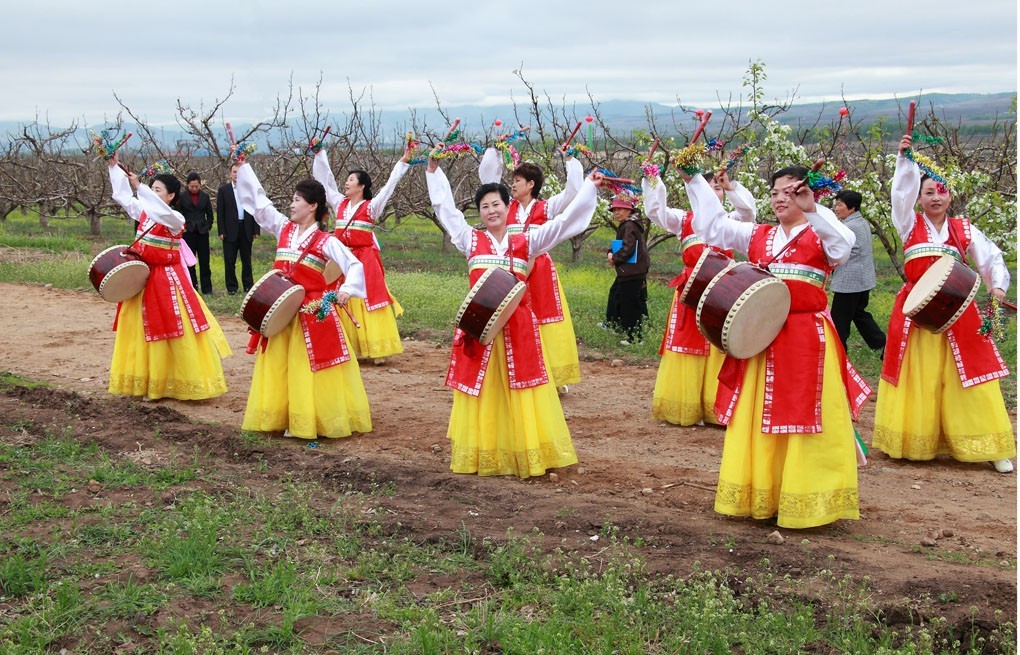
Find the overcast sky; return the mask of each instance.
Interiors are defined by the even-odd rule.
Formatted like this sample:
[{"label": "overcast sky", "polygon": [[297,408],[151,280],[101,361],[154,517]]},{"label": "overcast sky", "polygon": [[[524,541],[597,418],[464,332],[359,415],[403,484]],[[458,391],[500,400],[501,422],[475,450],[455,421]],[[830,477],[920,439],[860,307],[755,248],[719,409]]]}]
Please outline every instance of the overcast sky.
[{"label": "overcast sky", "polygon": [[348,87],[369,93],[380,110],[434,107],[433,88],[444,105],[497,104],[526,97],[526,89],[512,71],[522,67],[527,80],[556,101],[586,105],[589,91],[597,100],[624,99],[712,107],[717,96],[737,98],[750,59],[764,61],[768,76],[766,87],[769,98],[785,98],[796,89],[797,101],[906,97],[922,92],[1003,92],[1017,89],[1017,16],[1015,0],[900,2],[896,0],[790,3],[741,0],[693,4],[687,0],[589,0],[583,3],[377,0],[348,1],[182,0],[138,4],[92,0],[3,0],[4,37],[0,42],[0,120],[48,119],[57,125],[78,118],[94,125],[118,114],[114,93],[151,124],[173,123],[177,100],[196,108],[224,97],[234,79],[235,92],[223,109],[226,120],[244,121],[265,117],[290,78],[307,93],[322,78],[322,98],[333,113],[349,108]]}]

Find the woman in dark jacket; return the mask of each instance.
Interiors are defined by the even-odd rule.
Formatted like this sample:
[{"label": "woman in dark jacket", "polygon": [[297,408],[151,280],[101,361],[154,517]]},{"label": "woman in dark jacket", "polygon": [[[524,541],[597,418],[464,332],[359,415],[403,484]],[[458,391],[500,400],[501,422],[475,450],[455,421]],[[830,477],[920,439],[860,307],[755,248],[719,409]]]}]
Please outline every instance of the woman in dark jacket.
[{"label": "woman in dark jacket", "polygon": [[625,346],[641,342],[642,323],[648,317],[646,277],[649,269],[649,259],[646,240],[646,227],[635,207],[635,200],[630,196],[618,195],[613,198],[610,209],[618,224],[616,238],[607,254],[608,262],[615,266],[617,276],[609,292],[606,314],[606,323],[611,327],[621,330],[626,336],[620,343]]}]

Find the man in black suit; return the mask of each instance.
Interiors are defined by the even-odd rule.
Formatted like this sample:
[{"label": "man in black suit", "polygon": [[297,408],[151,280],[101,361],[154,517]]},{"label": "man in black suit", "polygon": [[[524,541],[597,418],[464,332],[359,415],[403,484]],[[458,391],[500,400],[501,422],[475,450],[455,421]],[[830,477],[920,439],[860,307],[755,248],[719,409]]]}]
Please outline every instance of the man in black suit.
[{"label": "man in black suit", "polygon": [[190,266],[189,271],[193,287],[203,294],[210,294],[212,290],[210,263],[209,234],[213,224],[213,208],[209,195],[201,190],[201,178],[197,172],[192,171],[187,177],[187,192],[180,194],[179,210],[185,219],[185,230],[183,238],[196,257],[200,275],[201,287],[196,276],[195,266]]},{"label": "man in black suit", "polygon": [[236,193],[236,180],[239,164],[235,163],[230,168],[230,182],[221,186],[218,191],[217,202],[217,222],[218,232],[223,244],[225,275],[225,284],[228,294],[235,295],[239,289],[236,274],[236,264],[237,254],[241,255],[241,273],[243,288],[246,293],[254,284],[251,261],[252,242],[260,233],[260,229],[253,216],[240,208]]}]

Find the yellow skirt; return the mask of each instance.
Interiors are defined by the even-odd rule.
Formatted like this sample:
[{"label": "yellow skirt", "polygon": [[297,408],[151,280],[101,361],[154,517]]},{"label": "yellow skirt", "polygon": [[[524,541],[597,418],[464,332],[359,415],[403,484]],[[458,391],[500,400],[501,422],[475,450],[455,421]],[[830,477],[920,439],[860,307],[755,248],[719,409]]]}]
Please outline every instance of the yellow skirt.
[{"label": "yellow skirt", "polygon": [[552,384],[518,390],[510,390],[503,335],[499,334],[494,342],[479,396],[474,396],[455,390],[448,431],[452,453],[451,470],[457,473],[476,473],[480,475],[516,475],[522,478],[543,475],[549,469],[565,467],[578,462],[556,390]]},{"label": "yellow skirt", "polygon": [[540,325],[540,334],[543,346],[543,350],[546,354],[547,371],[554,386],[558,387],[578,383],[581,379],[577,344],[576,337],[569,308],[560,282],[557,277],[557,289],[565,320]]},{"label": "yellow skirt", "polygon": [[[168,398],[183,400],[198,400],[216,397],[228,391],[220,359],[231,355],[231,349],[216,319],[199,296],[198,302],[210,325],[210,329],[196,334],[186,313],[182,315],[184,332],[181,337],[151,342],[146,342],[143,320],[143,292],[123,302],[118,320],[108,389],[110,393],[137,396],[146,396],[153,399]],[[178,306],[184,308],[184,299],[177,291]]]},{"label": "yellow skirt", "polygon": [[728,515],[766,519],[776,516],[778,526],[797,529],[824,525],[840,519],[859,519],[859,503],[855,439],[838,356],[838,337],[826,322],[822,404],[822,434],[763,434],[760,430],[764,401],[766,364],[764,352],[747,361],[747,368],[742,391],[726,431],[714,511]]},{"label": "yellow skirt", "polygon": [[295,318],[283,331],[269,339],[266,351],[258,351],[242,429],[263,432],[289,430],[292,436],[313,440],[318,436],[331,438],[346,437],[355,432],[369,433],[372,429],[369,404],[356,359],[318,371],[312,372],[299,318]]},{"label": "yellow skirt", "polygon": [[719,424],[714,411],[715,399],[718,387],[718,374],[726,355],[713,346],[708,356],[685,354],[667,350],[662,356],[653,393],[652,418],[683,426],[697,425],[701,420],[706,423]]},{"label": "yellow skirt", "polygon": [[403,314],[402,307],[391,294],[392,304],[367,312],[365,299],[350,297],[347,307],[362,327],[356,328],[343,309],[338,309],[345,334],[349,335],[348,346],[355,357],[378,359],[402,353],[404,348],[397,327],[396,318]]},{"label": "yellow skirt", "polygon": [[922,329],[911,329],[908,335],[899,384],[895,386],[881,379],[879,385],[872,445],[893,458],[904,458],[912,460],[932,460],[935,456],[945,454],[964,462],[990,461],[1015,457],[1016,447],[1013,430],[1000,389],[999,380],[993,380],[967,388],[962,387],[948,338]]}]

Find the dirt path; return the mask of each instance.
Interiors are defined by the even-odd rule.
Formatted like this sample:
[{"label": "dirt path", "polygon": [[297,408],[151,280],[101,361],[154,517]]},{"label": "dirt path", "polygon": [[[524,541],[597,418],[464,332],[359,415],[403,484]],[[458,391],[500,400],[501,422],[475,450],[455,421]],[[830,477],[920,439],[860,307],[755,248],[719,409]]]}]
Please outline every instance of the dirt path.
[{"label": "dirt path", "polygon": [[[147,447],[188,450],[197,444],[223,456],[223,466],[251,467],[255,455],[269,460],[269,473],[250,477],[253,485],[273,486],[273,475],[296,469],[308,477],[346,484],[394,483],[397,494],[380,500],[391,511],[393,523],[421,538],[449,538],[464,525],[477,537],[504,538],[508,526],[523,534],[537,527],[554,546],[562,540],[583,552],[603,547],[591,539],[609,522],[619,527],[620,536],[640,537],[650,570],[688,574],[698,561],[704,569],[751,570],[766,556],[775,568],[796,577],[824,568],[836,573],[870,577],[876,604],[892,619],[908,605],[915,609],[952,592],[938,611],[963,622],[972,605],[989,622],[997,608],[1016,622],[1016,475],[999,475],[988,465],[961,464],[948,460],[925,463],[896,462],[876,453],[860,472],[861,520],[805,531],[779,530],[787,540],[779,546],[765,540],[776,527],[763,522],[725,518],[711,511],[724,431],[716,428],[678,428],[649,419],[655,364],[614,366],[605,360],[582,361],[583,380],[563,402],[581,464],[535,480],[458,476],[448,472],[449,444],[444,434],[452,400],[443,383],[449,347],[414,341],[405,342],[406,352],[381,367],[362,367],[375,424],[373,433],[309,448],[300,442],[280,439],[258,449],[237,439],[252,370],[252,358],[244,354],[245,328],[237,317],[219,317],[235,354],[223,362],[230,391],[222,398],[196,403],[165,401],[150,406],[105,393],[114,336],[110,329],[114,308],[93,294],[0,283],[0,368],[79,395],[71,399],[58,391],[38,390],[0,401],[4,424],[31,412],[56,412],[114,452],[135,449],[137,440],[152,438],[125,428],[131,419],[161,424],[160,441]],[[871,432],[874,404],[867,405],[859,426],[866,440]],[[633,398],[633,405],[621,412],[610,408],[621,398]],[[63,410],[59,403],[88,409]],[[921,545],[937,535],[935,546]]]}]

